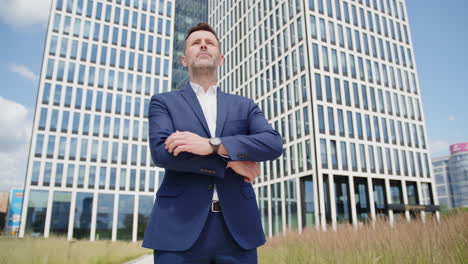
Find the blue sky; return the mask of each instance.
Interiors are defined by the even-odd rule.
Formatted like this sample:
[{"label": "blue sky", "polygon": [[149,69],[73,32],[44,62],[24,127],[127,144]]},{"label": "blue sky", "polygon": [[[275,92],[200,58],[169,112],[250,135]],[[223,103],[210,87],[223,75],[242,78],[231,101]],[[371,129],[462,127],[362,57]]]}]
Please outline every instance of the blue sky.
[{"label": "blue sky", "polygon": [[[468,141],[468,123],[465,118],[468,108],[466,102],[468,97],[463,91],[468,88],[468,53],[467,49],[468,37],[468,0],[407,0],[407,8],[422,94],[424,112],[426,119],[428,135],[433,157],[448,154],[448,144]],[[2,109],[0,113],[0,179],[2,183],[0,189],[4,189],[10,186],[21,186],[24,178],[32,119],[37,93],[39,72],[40,72],[50,0],[0,0],[0,34],[2,38],[0,45],[0,102]]]}]

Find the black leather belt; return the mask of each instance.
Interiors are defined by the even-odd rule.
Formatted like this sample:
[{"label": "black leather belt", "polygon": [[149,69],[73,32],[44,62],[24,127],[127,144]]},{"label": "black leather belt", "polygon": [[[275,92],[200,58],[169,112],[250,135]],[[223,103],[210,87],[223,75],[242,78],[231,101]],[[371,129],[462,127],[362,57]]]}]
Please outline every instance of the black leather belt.
[{"label": "black leather belt", "polygon": [[213,200],[211,206],[211,212],[217,213],[221,212],[221,207],[219,201],[215,200]]}]

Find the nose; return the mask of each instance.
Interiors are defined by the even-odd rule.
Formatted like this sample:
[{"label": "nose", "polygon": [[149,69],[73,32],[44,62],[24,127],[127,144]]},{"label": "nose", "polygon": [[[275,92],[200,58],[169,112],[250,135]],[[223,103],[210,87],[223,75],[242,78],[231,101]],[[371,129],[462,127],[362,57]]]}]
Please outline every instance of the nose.
[{"label": "nose", "polygon": [[200,48],[203,49],[207,49],[207,45],[205,41],[201,41],[201,43]]}]

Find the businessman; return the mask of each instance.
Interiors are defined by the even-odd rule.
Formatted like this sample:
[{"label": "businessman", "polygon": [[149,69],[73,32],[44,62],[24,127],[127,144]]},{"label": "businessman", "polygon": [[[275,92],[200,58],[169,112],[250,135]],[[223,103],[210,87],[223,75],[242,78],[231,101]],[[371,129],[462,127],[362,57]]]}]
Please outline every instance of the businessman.
[{"label": "businessman", "polygon": [[217,84],[217,68],[222,65],[224,57],[221,53],[219,40],[214,30],[207,23],[201,23],[188,30],[184,45],[184,54],[181,58],[184,66],[188,68],[190,81],[183,90],[159,94],[152,97],[149,108],[149,133],[151,154],[154,164],[165,169],[165,177],[156,194],[156,200],[144,235],[143,247],[154,249],[154,261],[158,264],[194,263],[201,264],[220,263],[224,264],[257,263],[257,248],[266,242],[261,223],[252,183],[259,174],[257,162],[277,159],[282,153],[282,142],[280,134],[272,128],[257,105],[250,99],[235,95],[224,93]]}]

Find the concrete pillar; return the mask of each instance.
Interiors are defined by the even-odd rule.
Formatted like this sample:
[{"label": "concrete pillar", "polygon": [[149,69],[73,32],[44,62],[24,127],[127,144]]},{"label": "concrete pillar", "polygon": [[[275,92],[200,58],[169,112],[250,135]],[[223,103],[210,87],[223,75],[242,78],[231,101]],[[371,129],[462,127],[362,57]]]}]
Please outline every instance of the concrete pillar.
[{"label": "concrete pillar", "polygon": [[354,228],[357,228],[358,222],[356,208],[355,194],[354,185],[354,177],[351,175],[348,176],[349,188],[349,192],[351,208],[352,223]]},{"label": "concrete pillar", "polygon": [[[390,181],[387,177],[385,180],[385,188],[387,204],[388,207],[388,204],[392,203],[392,199],[390,189]],[[390,210],[388,210],[389,221],[391,226],[393,226],[394,221],[393,210],[388,209]]]},{"label": "concrete pillar", "polygon": [[373,227],[375,227],[376,216],[375,207],[374,195],[372,178],[371,177],[367,177],[367,186],[369,201],[370,212],[372,224]]},{"label": "concrete pillar", "polygon": [[336,215],[336,197],[334,185],[334,175],[330,174],[329,176],[328,174],[329,191],[330,197],[330,204],[332,223],[332,227],[333,231],[336,231],[337,224]]},{"label": "concrete pillar", "polygon": [[[408,203],[408,198],[407,194],[406,181],[404,180],[402,180],[401,183],[402,188],[403,204],[407,205]],[[405,210],[405,216],[407,221],[409,222],[411,219],[410,212],[407,210]]]}]

